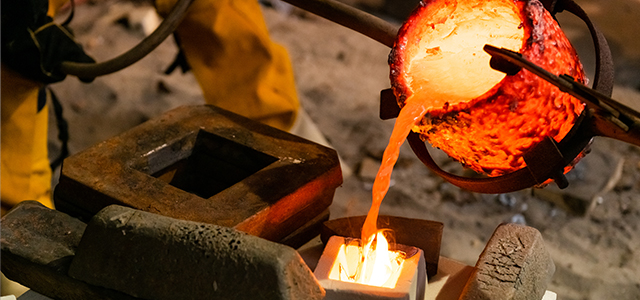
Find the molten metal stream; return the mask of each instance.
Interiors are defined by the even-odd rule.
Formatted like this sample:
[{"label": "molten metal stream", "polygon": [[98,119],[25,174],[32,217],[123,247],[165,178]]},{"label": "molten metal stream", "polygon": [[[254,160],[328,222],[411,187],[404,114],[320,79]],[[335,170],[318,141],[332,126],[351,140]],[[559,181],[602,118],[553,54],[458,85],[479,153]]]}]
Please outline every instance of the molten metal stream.
[{"label": "molten metal stream", "polygon": [[372,205],[365,220],[362,230],[361,237],[362,242],[366,245],[373,238],[377,231],[377,220],[381,203],[389,188],[391,173],[399,155],[400,147],[413,127],[419,122],[426,112],[426,108],[421,101],[415,101],[413,97],[408,98],[397,119],[387,147],[384,152],[382,162],[373,185],[372,196]]},{"label": "molten metal stream", "polygon": [[[413,127],[420,125],[420,121],[429,110],[440,109],[476,98],[489,90],[506,76],[489,67],[490,56],[481,49],[488,42],[512,49],[518,49],[522,44],[523,31],[520,25],[520,20],[513,5],[499,6],[505,2],[498,1],[473,5],[476,1],[459,2],[455,6],[445,1],[430,4],[439,6],[440,10],[433,8],[433,15],[419,15],[420,19],[405,24],[400,32],[398,43],[406,43],[416,46],[395,48],[389,57],[392,62],[392,80],[403,80],[411,91],[404,93],[406,99],[397,119],[373,187],[371,208],[363,225],[361,239],[366,243],[373,237],[377,230],[376,222],[382,200],[387,192],[393,167],[398,157],[400,147]],[[407,70],[398,70],[395,64],[407,64]],[[405,57],[398,62],[399,57]],[[396,87],[396,97],[399,91]]]},{"label": "molten metal stream", "polygon": [[562,93],[526,71],[507,77],[489,66],[490,57],[483,50],[484,45],[490,44],[520,52],[527,58],[555,72],[568,74],[581,81],[585,78],[582,68],[572,47],[556,23],[538,0],[432,0],[422,2],[402,26],[389,57],[391,72],[390,77],[394,93],[402,108],[397,119],[373,186],[372,203],[361,232],[364,257],[375,247],[369,247],[377,231],[377,221],[381,203],[389,188],[390,178],[402,144],[412,129],[421,134],[422,139],[441,149],[455,159],[478,172],[495,176],[520,169],[525,166],[523,154],[539,141],[548,136],[561,140],[582,110],[582,102]]}]

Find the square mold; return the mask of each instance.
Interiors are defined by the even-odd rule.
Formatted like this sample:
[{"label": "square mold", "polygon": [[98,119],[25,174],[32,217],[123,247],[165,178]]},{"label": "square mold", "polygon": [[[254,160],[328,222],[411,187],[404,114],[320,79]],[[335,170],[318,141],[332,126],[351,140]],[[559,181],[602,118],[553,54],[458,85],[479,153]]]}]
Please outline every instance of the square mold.
[{"label": "square mold", "polygon": [[336,188],[343,182],[337,154],[334,150],[213,106],[201,105],[179,107],[123,133],[67,158],[63,163],[59,183],[54,190],[54,201],[58,209],[86,220],[108,205],[117,204],[176,218],[230,227],[274,241],[280,241],[299,228],[309,228],[308,220],[316,220],[316,230],[325,219]]}]

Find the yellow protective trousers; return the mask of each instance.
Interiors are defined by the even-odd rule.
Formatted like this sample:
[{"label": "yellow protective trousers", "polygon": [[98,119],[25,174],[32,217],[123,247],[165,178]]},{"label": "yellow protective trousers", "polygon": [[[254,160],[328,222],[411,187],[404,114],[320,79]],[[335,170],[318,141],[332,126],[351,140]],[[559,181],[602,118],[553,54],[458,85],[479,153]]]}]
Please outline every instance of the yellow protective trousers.
[{"label": "yellow protective trousers", "polygon": [[[2,215],[18,203],[25,200],[35,200],[50,208],[54,208],[51,196],[51,180],[52,174],[48,157],[48,109],[46,105],[38,112],[38,93],[43,84],[26,78],[2,64],[1,73],[1,89],[0,164],[0,196]],[[54,16],[56,11],[69,0],[50,0],[47,15]]]},{"label": "yellow protective trousers", "polygon": [[[288,131],[294,123],[299,107],[295,86],[293,71],[286,49],[270,40],[261,9],[257,0],[195,0],[189,9],[185,18],[176,31],[182,49],[191,68],[202,90],[206,102],[277,128]],[[162,15],[167,15],[177,0],[156,0],[157,11]]]},{"label": "yellow protective trousers", "polygon": [[47,134],[48,110],[46,105],[38,113],[37,108],[38,91],[43,85],[27,79],[2,65],[1,74],[1,133],[0,158],[1,162],[0,177],[0,196],[3,213],[18,203],[25,200],[36,200],[48,207],[53,208],[51,197],[51,170],[49,164],[47,148]]}]

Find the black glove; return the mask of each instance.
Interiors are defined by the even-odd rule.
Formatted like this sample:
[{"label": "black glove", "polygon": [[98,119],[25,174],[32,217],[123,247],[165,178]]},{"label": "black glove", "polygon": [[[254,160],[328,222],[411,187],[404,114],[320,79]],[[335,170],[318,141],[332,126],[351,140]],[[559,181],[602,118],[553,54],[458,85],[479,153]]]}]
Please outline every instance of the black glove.
[{"label": "black glove", "polygon": [[[46,15],[48,8],[48,0],[3,0],[1,4],[2,14],[1,24],[2,62],[24,76],[33,80],[45,83],[52,83],[62,81],[67,75],[59,71],[60,63],[65,61],[92,63],[96,60],[85,54],[81,46],[74,39],[72,35],[66,28],[54,23],[52,18]],[[83,82],[90,82],[94,78],[83,78]]]}]

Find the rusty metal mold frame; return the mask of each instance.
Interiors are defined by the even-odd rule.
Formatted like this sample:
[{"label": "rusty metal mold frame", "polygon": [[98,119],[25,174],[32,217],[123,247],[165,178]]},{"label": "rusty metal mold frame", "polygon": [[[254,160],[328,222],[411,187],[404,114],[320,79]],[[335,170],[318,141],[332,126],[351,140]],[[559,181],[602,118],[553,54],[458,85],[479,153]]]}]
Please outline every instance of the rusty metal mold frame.
[{"label": "rusty metal mold frame", "polygon": [[[335,190],[343,182],[337,154],[334,150],[237,115],[214,106],[202,105],[179,107],[117,136],[97,144],[66,159],[63,164],[59,183],[54,190],[54,199],[57,209],[84,219],[89,218],[108,205],[118,204],[175,218],[232,227],[251,234],[278,242],[297,229],[324,212],[331,204]],[[204,198],[176,187],[152,175],[164,168],[191,155],[198,138],[202,134],[229,141],[261,153],[265,165],[247,177],[210,197]]]}]

